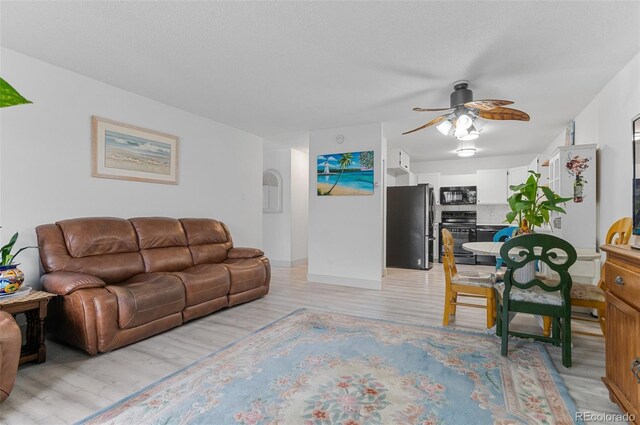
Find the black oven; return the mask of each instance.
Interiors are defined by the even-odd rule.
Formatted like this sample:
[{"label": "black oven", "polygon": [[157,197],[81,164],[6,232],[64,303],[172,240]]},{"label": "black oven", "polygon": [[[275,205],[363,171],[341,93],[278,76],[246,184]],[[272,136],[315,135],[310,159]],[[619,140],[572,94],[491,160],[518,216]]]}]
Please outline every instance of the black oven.
[{"label": "black oven", "polygon": [[[456,263],[463,264],[476,264],[476,256],[462,247],[464,243],[477,241],[476,222],[476,211],[442,211],[442,222],[439,228],[449,230],[453,236],[454,242],[454,255]],[[439,243],[440,257],[440,263],[444,255],[443,243],[443,239],[440,235]]]},{"label": "black oven", "polygon": [[477,186],[460,186],[456,187],[440,187],[440,201],[441,205],[465,205],[476,204],[477,200]]}]

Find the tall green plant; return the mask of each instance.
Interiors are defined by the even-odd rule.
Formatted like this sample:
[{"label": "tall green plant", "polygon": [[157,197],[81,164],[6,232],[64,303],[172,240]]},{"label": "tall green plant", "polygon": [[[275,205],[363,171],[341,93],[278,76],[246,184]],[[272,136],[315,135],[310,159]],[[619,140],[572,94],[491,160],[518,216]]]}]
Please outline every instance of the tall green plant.
[{"label": "tall green plant", "polygon": [[0,248],[0,267],[12,265],[16,257],[23,251],[30,248],[37,248],[34,246],[28,246],[21,248],[14,254],[11,253],[16,242],[18,238],[18,231],[12,237],[8,243]]},{"label": "tall green plant", "polygon": [[0,108],[23,104],[33,103],[24,97],[8,83],[0,77]]},{"label": "tall green plant", "polygon": [[553,211],[561,213],[567,213],[559,204],[566,203],[574,198],[564,198],[554,192],[547,186],[539,186],[539,180],[542,175],[530,170],[530,174],[526,182],[518,185],[513,185],[509,188],[514,192],[508,199],[509,206],[511,211],[506,214],[506,222],[512,223],[517,221],[519,228],[523,231],[533,231],[536,226],[541,226],[550,221],[550,212]]}]

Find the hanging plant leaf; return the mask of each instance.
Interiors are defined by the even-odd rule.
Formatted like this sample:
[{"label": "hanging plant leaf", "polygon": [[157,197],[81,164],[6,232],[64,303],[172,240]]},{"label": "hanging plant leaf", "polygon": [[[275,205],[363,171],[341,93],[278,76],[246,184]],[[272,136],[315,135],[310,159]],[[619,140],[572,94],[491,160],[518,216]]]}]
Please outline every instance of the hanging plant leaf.
[{"label": "hanging plant leaf", "polygon": [[24,97],[8,83],[0,77],[0,108],[23,104],[33,103]]}]

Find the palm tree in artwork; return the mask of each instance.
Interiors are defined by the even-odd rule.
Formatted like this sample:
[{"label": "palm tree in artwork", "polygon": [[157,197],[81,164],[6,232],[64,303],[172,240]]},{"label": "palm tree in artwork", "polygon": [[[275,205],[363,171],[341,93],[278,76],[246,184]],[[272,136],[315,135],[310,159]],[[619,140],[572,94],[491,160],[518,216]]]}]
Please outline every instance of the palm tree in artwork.
[{"label": "palm tree in artwork", "polygon": [[349,167],[352,163],[353,159],[353,154],[351,153],[343,153],[345,154],[341,154],[341,158],[339,160],[339,165],[341,170],[336,181],[330,189],[330,190],[325,193],[325,195],[330,195],[332,191],[338,183],[345,169]]}]

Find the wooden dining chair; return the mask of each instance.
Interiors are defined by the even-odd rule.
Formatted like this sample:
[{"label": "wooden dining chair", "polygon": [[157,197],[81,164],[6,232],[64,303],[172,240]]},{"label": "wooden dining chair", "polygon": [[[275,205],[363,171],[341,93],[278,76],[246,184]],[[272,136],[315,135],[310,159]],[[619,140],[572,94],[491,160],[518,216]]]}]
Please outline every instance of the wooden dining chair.
[{"label": "wooden dining chair", "polygon": [[[443,246],[444,248],[443,265],[445,277],[445,300],[443,320],[443,326],[448,326],[451,314],[455,316],[457,306],[473,307],[478,308],[486,308],[487,312],[486,316],[487,328],[493,327],[495,323],[495,293],[494,289],[495,279],[495,275],[488,273],[475,272],[471,271],[458,272],[455,262],[454,253],[454,239],[449,230],[442,229]],[[458,300],[458,296],[486,299],[486,305],[460,302]]]},{"label": "wooden dining chair", "polygon": [[[597,286],[589,283],[582,283],[574,282],[571,289],[571,305],[577,307],[583,307],[597,310],[598,320],[602,334],[596,334],[585,332],[578,333],[595,336],[606,336],[606,315],[604,285],[604,279],[605,269],[603,264],[601,269],[601,273],[599,282]],[[605,240],[605,244],[628,244],[632,233],[632,217],[625,217],[614,222],[607,233]],[[545,317],[544,324],[544,335],[550,335],[551,320]],[[594,320],[578,317],[574,317],[575,320],[590,321]]]},{"label": "wooden dining chair", "polygon": [[[571,367],[571,300],[570,295],[572,280],[568,270],[575,263],[577,256],[575,249],[566,241],[553,235],[536,233],[518,236],[504,243],[500,253],[507,266],[503,283],[496,286],[497,323],[496,332],[502,339],[502,356],[508,356],[508,335],[524,338],[530,338],[562,346],[562,362],[565,367]],[[552,335],[548,336],[509,331],[509,312],[517,312],[548,316],[553,318]],[[533,273],[531,281],[523,282],[518,280],[518,271],[535,261],[542,262],[560,276],[556,284],[550,284]],[[515,250],[517,255],[512,254]]]}]

